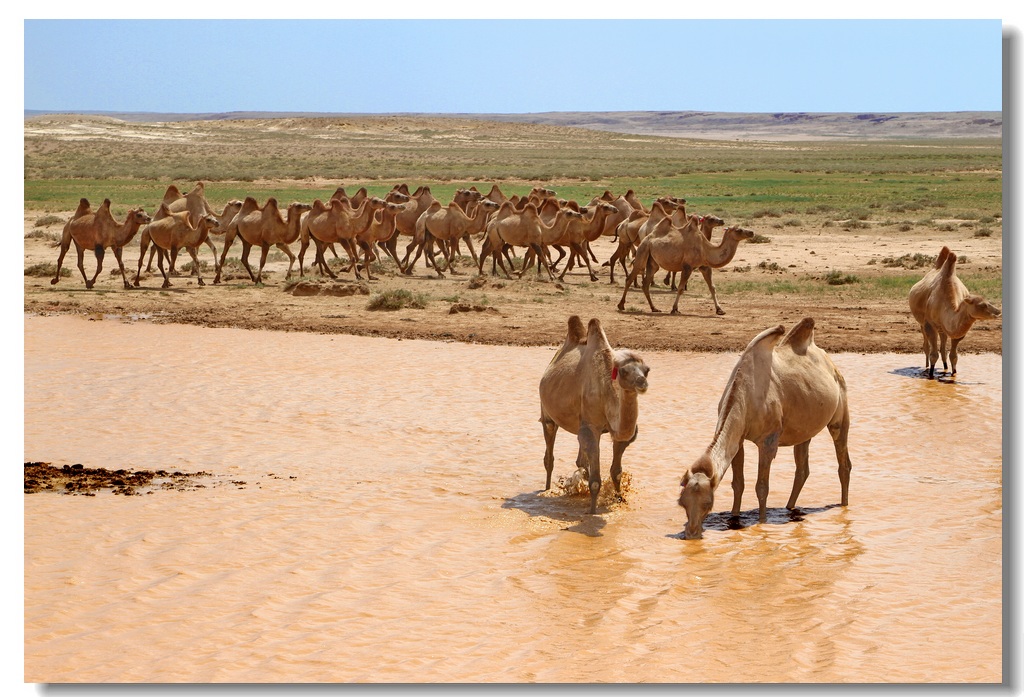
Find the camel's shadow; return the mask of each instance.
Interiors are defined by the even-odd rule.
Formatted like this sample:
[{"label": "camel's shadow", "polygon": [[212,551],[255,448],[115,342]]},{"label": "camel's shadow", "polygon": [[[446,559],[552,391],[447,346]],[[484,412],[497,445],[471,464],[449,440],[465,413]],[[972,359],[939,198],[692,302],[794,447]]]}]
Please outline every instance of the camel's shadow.
[{"label": "camel's shadow", "polygon": [[561,530],[580,533],[592,537],[601,537],[601,531],[607,523],[600,514],[609,512],[608,506],[599,500],[596,514],[589,514],[590,497],[575,495],[553,495],[549,492],[539,491],[527,492],[506,499],[502,505],[503,509],[516,509],[535,517],[543,517],[568,524]]},{"label": "camel's shadow", "polygon": [[[735,517],[728,511],[710,513],[704,520],[704,530],[723,532],[727,530],[740,530],[760,524],[758,508],[740,512],[740,516]],[[802,522],[806,516],[820,513],[841,506],[837,503],[821,507],[798,507],[792,510],[783,507],[767,509],[765,525],[783,525],[796,522]],[[685,539],[685,530],[678,533],[667,535],[668,538]]]},{"label": "camel's shadow", "polygon": [[933,377],[928,375],[927,368],[911,367],[899,368],[889,371],[890,374],[917,379],[931,380],[939,383],[955,385],[955,384],[968,385],[982,383],[976,382],[965,381],[951,375],[949,371],[936,371]]}]

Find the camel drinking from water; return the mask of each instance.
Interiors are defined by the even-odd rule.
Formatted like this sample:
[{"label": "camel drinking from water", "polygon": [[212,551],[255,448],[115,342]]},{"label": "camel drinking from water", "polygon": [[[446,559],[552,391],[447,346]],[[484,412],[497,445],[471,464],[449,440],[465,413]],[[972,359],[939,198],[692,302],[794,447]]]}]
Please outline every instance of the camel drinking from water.
[{"label": "camel drinking from water", "polygon": [[747,346],[733,370],[719,403],[717,424],[711,444],[683,474],[678,502],[687,512],[685,538],[702,538],[704,521],[714,505],[714,493],[728,468],[732,466],[733,516],[738,518],[744,485],[743,460],[743,440],[753,441],[758,449],[758,470],[756,486],[760,522],[765,523],[770,468],[779,447],[793,446],[796,469],[792,491],[786,507],[795,508],[798,496],[809,474],[809,446],[811,438],[827,427],[835,447],[841,491],[841,505],[847,506],[851,463],[847,447],[850,419],[845,380],[824,350],[815,345],[813,335],[814,319],[804,318],[783,337],[784,329],[781,325],[760,332]]}]

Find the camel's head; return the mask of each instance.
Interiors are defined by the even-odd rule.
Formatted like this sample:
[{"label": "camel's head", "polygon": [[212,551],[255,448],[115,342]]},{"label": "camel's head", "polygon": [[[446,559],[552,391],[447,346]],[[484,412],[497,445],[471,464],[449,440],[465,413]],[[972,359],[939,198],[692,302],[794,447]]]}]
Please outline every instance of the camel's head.
[{"label": "camel's head", "polygon": [[648,388],[648,382],[647,377],[650,369],[639,355],[629,350],[620,350],[615,352],[613,361],[612,380],[624,390],[644,394]]},{"label": "camel's head", "polygon": [[137,224],[142,225],[149,224],[152,220],[151,216],[145,212],[143,208],[140,207],[129,211],[129,217],[134,220]]},{"label": "camel's head", "polygon": [[970,294],[963,302],[965,306],[969,309],[970,317],[976,320],[994,319],[1001,316],[1001,310],[977,294]]},{"label": "camel's head", "polygon": [[312,205],[307,203],[299,202],[294,202],[289,205],[289,210],[302,211],[307,211],[312,209]]},{"label": "camel's head", "polygon": [[[713,229],[725,225],[725,221],[717,216],[711,215],[703,215],[703,221],[705,225],[710,227]],[[751,237],[753,234],[751,232]]]},{"label": "camel's head", "polygon": [[389,202],[399,203],[403,203],[409,201],[411,196],[398,190],[392,190],[386,195],[385,199]]},{"label": "camel's head", "polygon": [[684,533],[685,539],[701,539],[703,534],[703,522],[712,509],[714,502],[714,486],[707,472],[712,471],[710,461],[707,455],[703,455],[700,459],[683,474],[680,484],[681,490],[678,502],[687,512],[687,521]]},{"label": "camel's head", "polygon": [[725,233],[730,234],[740,241],[752,239],[755,235],[754,231],[736,226],[726,228]]},{"label": "camel's head", "polygon": [[220,219],[216,216],[211,214],[207,214],[200,217],[201,224],[205,224],[208,231],[219,231],[220,223]]}]

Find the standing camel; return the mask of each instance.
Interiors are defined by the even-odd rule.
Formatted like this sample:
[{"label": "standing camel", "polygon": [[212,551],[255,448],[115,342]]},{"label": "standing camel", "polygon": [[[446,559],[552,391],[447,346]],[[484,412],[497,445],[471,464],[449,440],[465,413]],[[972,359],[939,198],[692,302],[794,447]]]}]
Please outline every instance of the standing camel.
[{"label": "standing camel", "polygon": [[[134,237],[141,226],[150,222],[151,218],[141,207],[130,209],[124,222],[120,223],[114,219],[110,211],[111,199],[105,199],[102,205],[94,212],[88,212],[78,215],[80,211],[89,209],[88,201],[82,198],[76,216],[66,224],[63,231],[55,277],[51,280],[51,284],[59,283],[62,264],[71,242],[74,242],[77,254],[77,265],[81,273],[87,289],[92,289],[101,270],[106,248],[110,248],[114,254],[121,272],[124,288],[129,290],[132,286],[127,279],[122,258],[122,250]],[[91,280],[87,277],[84,267],[84,250],[87,248],[93,249],[97,264],[95,273]]]},{"label": "standing camel", "polygon": [[[241,261],[255,284],[262,284],[262,272],[271,245],[276,246],[288,255],[289,265],[286,278],[290,277],[295,258],[288,245],[299,238],[302,213],[311,209],[310,204],[294,202],[287,207],[287,220],[280,212],[276,198],[270,197],[261,209],[254,197],[246,197],[241,208],[227,228],[220,264],[221,269],[229,249],[236,235],[241,238],[242,248]],[[254,274],[247,259],[253,246],[258,246],[262,249],[258,273]],[[220,283],[221,273],[219,268],[214,283]]]},{"label": "standing camel", "polygon": [[697,215],[689,216],[686,226],[679,228],[671,225],[671,218],[662,219],[657,231],[648,235],[639,245],[618,308],[624,310],[626,296],[633,282],[642,271],[643,275],[642,288],[652,312],[660,312],[653,304],[650,294],[650,286],[657,270],[661,268],[667,271],[682,271],[682,276],[671,312],[678,315],[678,302],[693,269],[699,269],[708,285],[717,315],[725,315],[724,311],[718,302],[715,288],[711,278],[711,269],[724,267],[735,255],[739,242],[754,237],[753,231],[737,227],[730,227],[725,230],[722,241],[716,246],[705,238],[699,227]]},{"label": "standing camel", "polygon": [[172,213],[166,203],[161,203],[160,207],[151,222],[142,228],[140,239],[140,253],[137,272],[134,282],[134,287],[139,287],[143,261],[151,241],[158,254],[158,265],[164,280],[162,288],[167,288],[172,285],[169,279],[170,267],[165,272],[163,264],[165,255],[172,259],[177,250],[183,247],[189,252],[193,262],[193,271],[198,280],[198,285],[205,286],[197,254],[198,247],[206,241],[209,233],[219,226],[220,220],[214,214],[204,214],[200,216],[196,225],[192,223],[192,213],[186,210]]},{"label": "standing camel", "polygon": [[[940,353],[944,370],[952,366],[951,376],[957,373],[958,347],[975,321],[999,318],[1001,311],[982,297],[971,293],[956,275],[957,256],[944,245],[934,265],[912,288],[909,295],[909,302],[912,314],[919,325],[923,336],[926,367],[929,377],[934,377],[935,366]],[[948,365],[946,342],[951,339]]]},{"label": "standing camel", "polygon": [[446,269],[453,274],[460,273],[453,268],[454,257],[459,239],[465,239],[473,258],[474,266],[479,264],[470,236],[482,231],[489,214],[499,208],[498,204],[486,199],[478,199],[469,204],[468,213],[455,200],[446,207],[435,200],[416,222],[416,239],[421,239],[433,267],[440,278],[445,278],[434,256],[434,242],[438,241],[442,245],[445,256]]},{"label": "standing camel", "polygon": [[702,538],[704,520],[713,507],[715,492],[729,466],[733,469],[733,517],[738,517],[744,485],[743,460],[743,440],[753,441],[758,447],[758,470],[756,486],[760,522],[765,523],[770,467],[779,447],[793,446],[796,469],[792,491],[786,507],[792,511],[809,473],[809,444],[813,437],[827,427],[835,447],[841,491],[841,506],[847,506],[851,463],[847,447],[850,419],[845,380],[827,354],[813,342],[813,318],[804,318],[783,338],[784,329],[782,325],[762,331],[747,346],[733,370],[719,403],[717,424],[711,444],[683,474],[678,502],[687,512],[687,521],[684,534],[687,539]]},{"label": "standing camel", "polygon": [[600,463],[600,436],[609,432],[613,446],[613,455],[610,473],[616,492],[620,492],[621,462],[624,451],[637,437],[638,395],[647,392],[649,368],[635,352],[625,349],[612,349],[598,319],[591,319],[585,332],[580,317],[574,315],[569,318],[566,339],[547,367],[540,381],[541,421],[545,439],[544,465],[546,472],[545,490],[550,489],[554,462],[553,448],[558,429],[562,428],[578,436],[579,448],[576,464],[581,473],[587,476],[591,499],[590,513],[594,515],[601,486]]}]

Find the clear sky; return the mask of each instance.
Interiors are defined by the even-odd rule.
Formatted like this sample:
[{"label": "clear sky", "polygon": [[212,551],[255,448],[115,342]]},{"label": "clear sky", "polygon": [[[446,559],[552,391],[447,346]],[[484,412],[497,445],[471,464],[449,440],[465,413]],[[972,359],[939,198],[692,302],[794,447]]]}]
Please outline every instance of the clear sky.
[{"label": "clear sky", "polygon": [[826,20],[353,20],[37,20],[24,20],[24,105],[26,109],[136,111],[193,113],[239,111],[516,113],[550,111],[689,110],[748,112],[801,111],[827,112],[1002,110],[1002,26],[998,19]]}]

